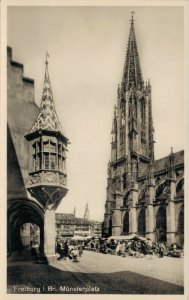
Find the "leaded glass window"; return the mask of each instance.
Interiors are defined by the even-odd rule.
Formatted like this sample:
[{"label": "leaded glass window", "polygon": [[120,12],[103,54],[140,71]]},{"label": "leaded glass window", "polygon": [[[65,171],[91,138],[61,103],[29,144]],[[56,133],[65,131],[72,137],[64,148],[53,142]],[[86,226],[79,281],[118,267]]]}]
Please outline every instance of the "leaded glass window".
[{"label": "leaded glass window", "polygon": [[50,166],[51,170],[55,170],[56,168],[56,159],[55,155],[51,155],[50,160]]},{"label": "leaded glass window", "polygon": [[42,158],[40,153],[38,156],[39,169],[42,169]]},{"label": "leaded glass window", "polygon": [[44,156],[44,166],[46,170],[49,169],[49,156],[50,155],[46,154]]}]

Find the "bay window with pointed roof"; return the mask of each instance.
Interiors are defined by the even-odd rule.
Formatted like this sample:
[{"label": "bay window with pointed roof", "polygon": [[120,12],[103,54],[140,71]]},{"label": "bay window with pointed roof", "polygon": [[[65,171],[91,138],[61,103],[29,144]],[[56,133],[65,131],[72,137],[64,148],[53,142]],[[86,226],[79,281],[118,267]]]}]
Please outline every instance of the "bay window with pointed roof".
[{"label": "bay window with pointed roof", "polygon": [[56,112],[50,82],[48,70],[48,61],[46,60],[45,74],[43,92],[39,113],[32,127],[26,137],[29,142],[29,180],[28,189],[32,196],[36,198],[44,205],[51,205],[55,208],[57,207],[61,200],[67,193],[67,187],[66,156],[68,141],[67,137],[64,134]]}]

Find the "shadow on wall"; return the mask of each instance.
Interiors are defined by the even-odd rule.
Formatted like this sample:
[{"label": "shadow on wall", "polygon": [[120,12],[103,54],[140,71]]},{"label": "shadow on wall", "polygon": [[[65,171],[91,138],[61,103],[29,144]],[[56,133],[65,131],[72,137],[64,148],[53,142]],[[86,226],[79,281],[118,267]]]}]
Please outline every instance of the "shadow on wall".
[{"label": "shadow on wall", "polygon": [[26,191],[24,182],[21,171],[16,152],[13,142],[9,127],[8,126],[7,133],[7,187],[8,199],[20,196],[25,198],[27,197],[27,193]]}]

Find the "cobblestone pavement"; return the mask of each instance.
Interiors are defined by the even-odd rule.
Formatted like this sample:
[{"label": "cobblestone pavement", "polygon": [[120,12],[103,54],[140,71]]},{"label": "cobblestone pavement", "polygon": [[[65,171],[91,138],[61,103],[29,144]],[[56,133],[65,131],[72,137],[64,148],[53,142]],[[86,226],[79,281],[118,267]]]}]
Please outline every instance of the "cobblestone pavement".
[{"label": "cobblestone pavement", "polygon": [[78,262],[67,260],[56,261],[50,265],[38,265],[27,262],[20,264],[13,264],[8,270],[8,292],[23,293],[23,291],[15,291],[15,285],[19,287],[27,286],[31,289],[25,293],[32,293],[32,288],[39,288],[39,291],[33,290],[33,293],[68,293],[73,294],[77,293],[114,294],[183,294],[183,258],[177,258],[165,257],[162,259],[155,256],[146,256],[142,258],[124,257],[126,258],[110,255],[106,255],[99,253],[84,251],[83,255]]},{"label": "cobblestone pavement", "polygon": [[101,293],[111,293],[150,294],[172,294],[183,293],[184,278],[183,262],[183,258],[164,257],[163,259],[156,256],[146,256],[141,258],[113,256],[94,252],[84,251],[84,255],[79,260],[79,262],[75,263],[69,260],[63,260],[58,263],[60,263],[59,268],[67,269],[75,276],[86,286],[95,286],[99,287]]},{"label": "cobblestone pavement", "polygon": [[[183,257],[181,258],[176,258],[164,256],[163,258],[158,258],[160,257],[150,255],[144,256],[140,258],[130,257],[123,257],[112,255],[105,255],[105,254],[88,251],[84,251],[83,257],[79,258],[79,263],[73,265],[77,267],[78,271],[85,273],[110,273],[124,271],[128,271],[135,272],[139,274],[144,275],[158,279],[183,286],[184,284],[184,269],[183,265],[184,261]],[[61,263],[66,266],[69,265],[73,266],[72,261],[66,260],[62,260]]]}]

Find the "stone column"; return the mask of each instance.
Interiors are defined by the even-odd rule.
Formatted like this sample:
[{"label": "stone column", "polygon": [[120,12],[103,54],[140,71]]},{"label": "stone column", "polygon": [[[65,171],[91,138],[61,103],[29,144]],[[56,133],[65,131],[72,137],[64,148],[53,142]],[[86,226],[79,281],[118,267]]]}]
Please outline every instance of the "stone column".
[{"label": "stone column", "polygon": [[113,237],[114,235],[118,236],[116,235],[120,236],[121,234],[121,211],[117,209],[114,209],[113,213],[112,222],[112,233]]},{"label": "stone column", "polygon": [[137,218],[136,211],[136,207],[131,207],[129,213],[129,233],[134,234],[136,234],[137,230]]},{"label": "stone column", "polygon": [[175,181],[172,180],[170,183],[170,191],[167,208],[166,210],[167,220],[167,243],[170,244],[175,242],[176,241],[175,234],[176,229],[175,218],[175,208],[174,197],[176,193],[176,185]]},{"label": "stone column", "polygon": [[146,214],[146,237],[150,238],[153,242],[154,238],[154,231],[155,227],[154,212],[153,201],[155,198],[155,192],[154,185],[150,185],[152,186],[149,186],[149,196],[147,205]]},{"label": "stone column", "polygon": [[136,183],[134,183],[131,192],[131,197],[132,197],[130,201],[130,205],[129,218],[129,231],[131,234],[135,234],[137,231],[137,216],[136,205],[138,202],[138,184]]},{"label": "stone column", "polygon": [[155,226],[154,221],[154,209],[152,204],[148,204],[146,211],[146,237],[151,239],[153,242],[154,238],[154,230]]},{"label": "stone column", "polygon": [[122,227],[122,222],[121,217],[122,215],[121,208],[123,205],[123,197],[122,193],[118,192],[116,192],[116,206],[113,211],[112,222],[112,235],[121,235]]},{"label": "stone column", "polygon": [[51,210],[47,209],[46,210],[44,216],[44,253],[48,261],[48,262],[53,260],[56,258],[55,251],[55,240],[56,236],[55,221],[55,212],[52,208]]}]

